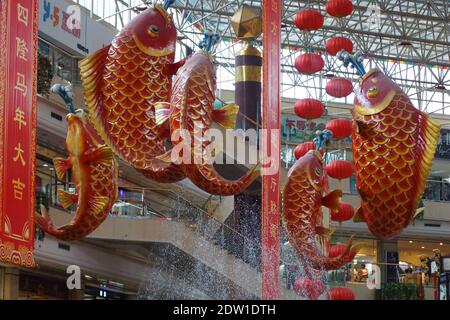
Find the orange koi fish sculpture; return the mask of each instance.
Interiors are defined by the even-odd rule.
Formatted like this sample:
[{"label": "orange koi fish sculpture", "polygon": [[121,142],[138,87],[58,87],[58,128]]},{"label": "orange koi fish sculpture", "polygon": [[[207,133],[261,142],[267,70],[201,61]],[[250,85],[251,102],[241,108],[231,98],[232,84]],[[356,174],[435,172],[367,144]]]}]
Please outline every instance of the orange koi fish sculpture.
[{"label": "orange koi fish sculpture", "polygon": [[155,181],[167,183],[179,181],[186,177],[178,166],[158,160],[154,157],[166,153],[165,146],[168,132],[162,132],[156,124],[154,114],[154,103],[163,101],[168,102],[171,95],[172,77],[182,63],[174,64],[176,30],[172,17],[165,11],[172,1],[168,1],[169,3],[163,7],[157,4],[151,6],[137,16],[116,35],[111,44],[80,62],[81,77],[83,85],[86,105],[89,111],[89,119],[106,144],[122,159]]},{"label": "orange koi fish sculpture", "polygon": [[323,254],[318,237],[324,237],[329,236],[330,232],[321,226],[322,220],[321,205],[337,211],[342,195],[342,190],[336,190],[324,196],[328,185],[322,157],[319,151],[311,150],[297,161],[288,173],[288,180],[283,192],[283,200],[282,217],[284,229],[290,242],[303,266],[306,276],[314,283],[319,283],[324,275],[324,270],[334,270],[353,260],[359,249],[359,245],[353,245],[351,239],[345,248],[333,257]]},{"label": "orange koi fish sculpture", "polygon": [[412,221],[421,199],[432,164],[441,127],[427,115],[414,107],[406,94],[391,80],[379,70],[373,69],[360,78],[360,87],[355,94],[355,105],[352,111],[354,120],[354,129],[352,134],[353,154],[357,188],[361,196],[361,206],[353,219],[357,222],[366,222],[371,233],[380,239],[390,239],[400,234]]},{"label": "orange koi fish sculpture", "polygon": [[[159,103],[156,108],[156,116],[158,124],[165,125],[168,121],[172,135],[172,142],[173,146],[188,145],[178,154],[174,154],[175,149],[169,151],[159,159],[170,162],[174,157],[183,160],[180,165],[185,175],[199,188],[211,194],[226,196],[233,195],[241,192],[249,186],[260,174],[256,167],[238,180],[232,181],[225,179],[216,172],[211,161],[207,161],[208,156],[205,151],[209,149],[211,142],[203,137],[215,121],[226,128],[233,128],[239,107],[235,105],[230,105],[220,109],[214,109],[213,104],[215,100],[216,80],[215,69],[212,57],[208,51],[200,50],[186,61],[185,65],[180,68],[174,86],[170,104]],[[185,140],[184,132],[188,132],[189,141]],[[190,155],[183,154],[183,151],[190,152]]]},{"label": "orange koi fish sculpture", "polygon": [[41,206],[42,215],[36,213],[36,222],[39,228],[59,239],[69,241],[78,240],[83,238],[95,230],[107,217],[118,196],[118,162],[114,158],[112,150],[103,144],[89,123],[84,111],[78,110],[76,114],[71,113],[67,116],[68,128],[66,143],[69,154],[69,159],[55,158],[53,161],[58,179],[63,180],[68,170],[72,170],[72,177],[77,193],[72,194],[62,190],[58,190],[58,196],[63,207],[68,208],[75,204],[77,209],[74,219],[70,223],[59,228],[55,227],[45,207]]}]

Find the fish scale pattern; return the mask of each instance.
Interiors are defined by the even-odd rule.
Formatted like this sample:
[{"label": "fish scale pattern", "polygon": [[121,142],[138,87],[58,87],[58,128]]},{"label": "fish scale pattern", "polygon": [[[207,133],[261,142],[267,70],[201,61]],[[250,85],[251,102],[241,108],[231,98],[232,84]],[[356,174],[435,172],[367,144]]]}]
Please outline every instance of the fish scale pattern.
[{"label": "fish scale pattern", "polygon": [[[166,70],[173,62],[174,58],[173,54],[161,57],[148,55],[139,49],[132,36],[125,33],[118,35],[112,42],[110,47],[100,51],[92,57],[80,63],[86,103],[90,112],[90,118],[96,129],[102,138],[120,158],[129,163],[148,177],[156,181],[166,183],[181,181],[185,176],[179,166],[156,159],[156,157],[164,153],[166,140],[163,136],[163,129],[156,124],[154,105],[159,102],[167,102],[170,98],[172,83],[172,77]],[[101,70],[97,72],[92,70]]]},{"label": "fish scale pattern", "polygon": [[353,150],[357,187],[362,199],[361,205],[363,217],[372,233],[380,239],[389,239],[396,236],[411,223],[425,187],[425,182],[430,171],[440,127],[429,120],[428,116],[414,108],[407,96],[400,92],[394,96],[389,106],[380,112],[372,115],[361,115],[354,111],[354,117],[359,127],[352,132]]}]

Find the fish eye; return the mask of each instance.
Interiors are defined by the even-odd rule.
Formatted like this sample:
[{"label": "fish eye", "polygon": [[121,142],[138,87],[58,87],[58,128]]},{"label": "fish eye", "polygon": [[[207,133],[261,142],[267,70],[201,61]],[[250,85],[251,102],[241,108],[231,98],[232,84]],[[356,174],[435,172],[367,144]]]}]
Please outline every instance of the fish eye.
[{"label": "fish eye", "polygon": [[148,29],[148,32],[150,36],[154,37],[158,36],[159,32],[159,28],[155,25],[151,25]]}]

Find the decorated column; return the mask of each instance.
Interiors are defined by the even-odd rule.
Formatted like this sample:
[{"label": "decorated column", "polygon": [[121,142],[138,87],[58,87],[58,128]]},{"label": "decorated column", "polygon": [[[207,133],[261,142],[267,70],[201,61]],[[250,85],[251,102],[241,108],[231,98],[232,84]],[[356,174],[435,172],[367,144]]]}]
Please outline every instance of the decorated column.
[{"label": "decorated column", "polygon": [[[262,163],[262,268],[262,299],[279,299],[280,295],[279,270],[280,240],[280,181],[279,173],[280,151],[280,82],[281,26],[282,0],[263,0],[263,78],[262,133],[261,147],[263,156]],[[270,158],[270,163],[265,162]]]},{"label": "decorated column", "polygon": [[232,18],[231,24],[236,34],[237,38],[243,41],[243,47],[237,55],[235,61],[235,103],[241,108],[236,123],[236,128],[245,129],[256,129],[261,122],[260,116],[261,104],[262,59],[261,52],[253,46],[252,42],[261,35],[262,24],[262,20],[259,13],[256,9],[243,5]]},{"label": "decorated column", "polygon": [[33,257],[34,245],[35,185],[36,115],[36,81],[37,59],[37,0],[0,0],[0,73],[2,77],[0,81],[0,249],[0,262],[28,267],[34,267],[35,262]]}]

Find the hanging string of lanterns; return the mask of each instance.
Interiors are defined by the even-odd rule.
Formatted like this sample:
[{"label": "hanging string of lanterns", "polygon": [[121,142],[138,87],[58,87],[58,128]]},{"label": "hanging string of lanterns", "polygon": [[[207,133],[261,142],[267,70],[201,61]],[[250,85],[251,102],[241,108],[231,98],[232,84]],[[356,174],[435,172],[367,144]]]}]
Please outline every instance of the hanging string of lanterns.
[{"label": "hanging string of lanterns", "polygon": [[320,100],[309,98],[304,98],[306,99],[301,99],[295,102],[294,109],[295,114],[300,117],[308,120],[320,118],[324,113],[325,109],[323,104]]},{"label": "hanging string of lanterns", "polygon": [[353,6],[352,1],[348,0],[329,0],[326,5],[326,10],[328,14],[336,18],[342,18],[351,15],[353,11]]},{"label": "hanging string of lanterns", "polygon": [[350,204],[341,201],[339,211],[331,211],[330,214],[330,219],[333,221],[341,223],[352,219],[354,215],[354,207]]},{"label": "hanging string of lanterns", "polygon": [[345,78],[339,77],[335,77],[326,84],[326,90],[327,94],[336,98],[341,98],[345,97],[349,95],[353,92],[353,85],[351,81]]},{"label": "hanging string of lanterns", "polygon": [[340,180],[349,178],[352,176],[353,172],[353,167],[352,163],[346,160],[333,160],[328,163],[326,167],[327,173],[329,177]]},{"label": "hanging string of lanterns", "polygon": [[331,38],[326,41],[326,50],[330,55],[335,56],[339,51],[344,50],[348,52],[348,53],[352,53],[353,51],[353,43],[349,38],[342,36],[336,36]]},{"label": "hanging string of lanterns", "polygon": [[304,9],[306,10],[302,10],[297,13],[294,19],[294,23],[297,27],[298,28],[303,31],[312,31],[320,29],[323,26],[324,22],[324,18],[320,11],[316,10],[308,9]]},{"label": "hanging string of lanterns", "polygon": [[[311,150],[316,150],[316,145],[314,142],[310,141],[308,142],[302,143],[297,146],[294,150],[294,155],[296,159],[297,160],[304,156],[305,154]],[[323,156],[324,152],[324,151],[323,148],[320,152]]]}]

